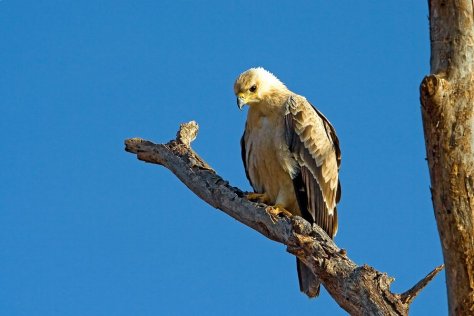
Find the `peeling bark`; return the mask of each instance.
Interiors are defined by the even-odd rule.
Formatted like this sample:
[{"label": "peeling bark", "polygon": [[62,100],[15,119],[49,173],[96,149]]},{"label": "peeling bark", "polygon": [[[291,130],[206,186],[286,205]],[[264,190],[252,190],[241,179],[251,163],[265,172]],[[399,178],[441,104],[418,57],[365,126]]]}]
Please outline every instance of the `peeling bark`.
[{"label": "peeling bark", "polygon": [[427,158],[431,180],[431,191],[434,210],[441,242],[446,269],[449,315],[474,315],[474,146],[473,121],[474,101],[474,78],[473,74],[474,58],[474,21],[473,0],[448,1],[444,0],[431,0],[429,4],[430,16],[431,74],[423,79],[420,90]]},{"label": "peeling bark", "polygon": [[298,257],[317,275],[330,294],[342,308],[352,315],[407,315],[410,304],[414,298],[442,268],[442,265],[434,270],[412,288],[404,293],[398,294],[390,292],[390,285],[394,280],[386,274],[382,273],[367,265],[359,266],[350,259],[344,249],[340,249],[328,235],[317,225],[312,226],[305,220],[298,216],[287,217],[283,214],[277,217],[268,211],[271,206],[251,202],[244,198],[244,192],[232,186],[222,178],[191,149],[190,143],[197,135],[198,125],[194,122],[181,125],[176,139],[166,144],[157,144],[137,138],[125,140],[126,151],[137,154],[137,158],[143,161],[162,165],[171,171],[193,192],[210,205],[221,210],[235,219],[259,232],[268,238],[286,245],[288,251]]}]

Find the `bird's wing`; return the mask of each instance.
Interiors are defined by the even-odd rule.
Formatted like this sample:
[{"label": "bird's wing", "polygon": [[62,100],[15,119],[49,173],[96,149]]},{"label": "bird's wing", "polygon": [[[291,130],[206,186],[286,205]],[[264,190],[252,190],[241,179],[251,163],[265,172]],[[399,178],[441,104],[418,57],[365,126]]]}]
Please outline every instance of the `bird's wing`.
[{"label": "bird's wing", "polygon": [[246,158],[247,153],[245,139],[247,129],[247,125],[246,124],[245,129],[240,141],[241,147],[241,156],[243,163],[246,176],[253,189],[255,190],[255,188],[250,178],[250,177],[247,164],[247,156]]},{"label": "bird's wing", "polygon": [[336,205],[340,198],[340,186],[338,176],[338,172],[341,158],[338,140],[334,129],[327,119],[318,111],[303,97],[293,94],[288,100],[286,106],[287,111],[285,117],[285,135],[288,146],[300,168],[299,173],[293,177],[294,188],[301,211],[303,217],[312,223],[316,223],[327,232],[331,238],[337,233],[337,212]]}]

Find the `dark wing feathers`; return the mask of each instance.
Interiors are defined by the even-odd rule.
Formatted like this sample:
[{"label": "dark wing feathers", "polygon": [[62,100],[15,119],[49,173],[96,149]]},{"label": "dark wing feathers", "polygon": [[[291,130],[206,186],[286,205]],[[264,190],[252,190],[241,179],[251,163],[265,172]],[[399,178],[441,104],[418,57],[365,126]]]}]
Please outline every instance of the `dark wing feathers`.
[{"label": "dark wing feathers", "polygon": [[243,163],[246,176],[253,189],[255,190],[255,189],[250,178],[250,177],[247,164],[246,143],[245,145],[245,133],[247,129],[246,127],[240,141],[241,147],[241,156]]},{"label": "dark wing feathers", "polygon": [[337,212],[336,205],[340,197],[340,188],[338,176],[338,171],[340,163],[340,157],[339,142],[335,133],[334,129],[326,118],[301,96],[292,95],[287,102],[287,113],[285,117],[286,129],[286,138],[289,148],[300,167],[299,172],[293,180],[296,195],[303,217],[312,223],[316,223],[327,232],[331,238],[337,233]]},{"label": "dark wing feathers", "polygon": [[[338,170],[339,170],[341,162],[341,153],[339,144],[339,140],[336,133],[334,128],[327,118],[317,109],[310,103],[308,102],[311,106],[321,118],[323,120],[327,136],[333,143],[333,145],[335,152],[337,163]],[[338,187],[336,193],[336,202],[337,204],[340,200],[342,191],[341,192],[341,187],[339,179],[338,180]],[[336,218],[336,224],[337,222],[337,211],[335,212]]]}]

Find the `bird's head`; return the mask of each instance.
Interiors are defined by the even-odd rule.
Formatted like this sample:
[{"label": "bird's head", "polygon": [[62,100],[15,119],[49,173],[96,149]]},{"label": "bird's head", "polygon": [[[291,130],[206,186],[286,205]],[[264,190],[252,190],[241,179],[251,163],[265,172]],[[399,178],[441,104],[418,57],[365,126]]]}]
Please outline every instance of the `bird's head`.
[{"label": "bird's head", "polygon": [[250,106],[258,104],[267,98],[275,91],[287,90],[286,87],[278,78],[268,71],[261,67],[256,68],[252,68],[239,75],[234,85],[234,92],[237,97],[237,104],[240,110],[246,104]]}]

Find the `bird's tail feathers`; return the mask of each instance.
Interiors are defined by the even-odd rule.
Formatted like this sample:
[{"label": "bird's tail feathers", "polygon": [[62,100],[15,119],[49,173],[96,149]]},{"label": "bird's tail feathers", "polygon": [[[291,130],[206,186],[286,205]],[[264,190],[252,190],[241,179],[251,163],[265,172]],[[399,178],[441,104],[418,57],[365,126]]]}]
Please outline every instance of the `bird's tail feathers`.
[{"label": "bird's tail feathers", "polygon": [[318,296],[320,291],[320,282],[319,278],[315,275],[313,273],[306,265],[297,258],[297,268],[300,290],[300,291],[305,293],[309,298],[314,298]]}]

